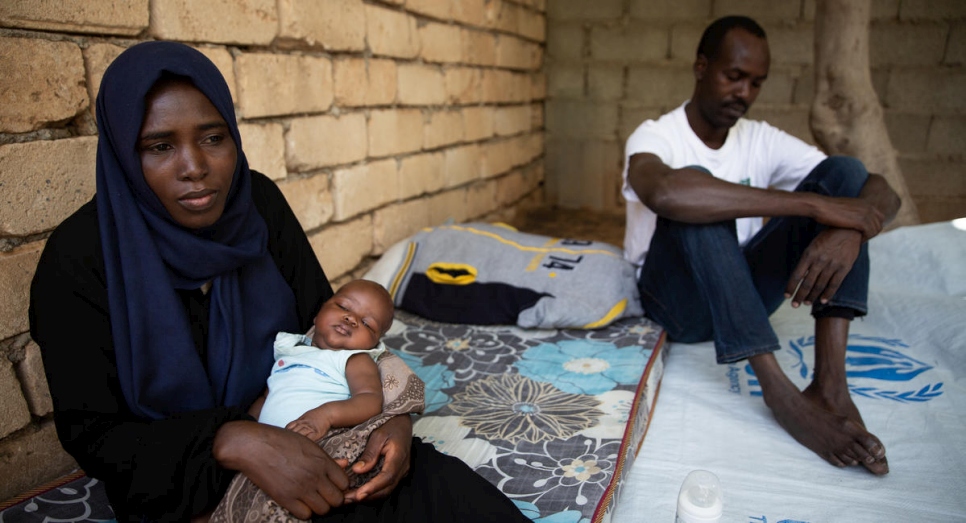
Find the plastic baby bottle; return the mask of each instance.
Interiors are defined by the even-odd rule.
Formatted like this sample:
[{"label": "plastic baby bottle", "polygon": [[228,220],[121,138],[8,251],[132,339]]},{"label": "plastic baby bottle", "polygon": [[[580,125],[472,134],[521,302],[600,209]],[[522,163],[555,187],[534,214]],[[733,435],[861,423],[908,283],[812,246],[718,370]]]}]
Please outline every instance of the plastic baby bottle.
[{"label": "plastic baby bottle", "polygon": [[723,508],[723,499],[719,480],[715,474],[705,470],[694,470],[688,474],[681,487],[678,497],[676,523],[718,523],[721,519]]}]

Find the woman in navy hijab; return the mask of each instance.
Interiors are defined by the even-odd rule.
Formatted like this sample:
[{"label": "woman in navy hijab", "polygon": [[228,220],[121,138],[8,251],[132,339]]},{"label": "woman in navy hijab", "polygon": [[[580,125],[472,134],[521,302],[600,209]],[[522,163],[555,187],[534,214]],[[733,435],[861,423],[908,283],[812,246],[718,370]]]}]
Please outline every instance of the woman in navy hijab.
[{"label": "woman in navy hijab", "polygon": [[217,503],[237,470],[299,518],[325,513],[324,521],[450,520],[471,514],[481,520],[524,520],[511,502],[466,466],[413,438],[409,416],[397,417],[373,433],[363,456],[364,472],[383,458],[382,471],[362,487],[348,492],[346,473],[315,444],[299,434],[253,421],[272,361],[272,341],[278,331],[305,331],[332,289],[300,225],[275,184],[249,167],[242,149],[230,92],[221,74],[203,54],[183,44],[147,41],[124,51],[105,72],[97,100],[98,139],[95,198],[62,223],[49,238],[31,286],[30,333],[41,348],[55,411],[55,424],[63,446],[89,475],[103,480],[118,521],[183,520],[206,513]]}]

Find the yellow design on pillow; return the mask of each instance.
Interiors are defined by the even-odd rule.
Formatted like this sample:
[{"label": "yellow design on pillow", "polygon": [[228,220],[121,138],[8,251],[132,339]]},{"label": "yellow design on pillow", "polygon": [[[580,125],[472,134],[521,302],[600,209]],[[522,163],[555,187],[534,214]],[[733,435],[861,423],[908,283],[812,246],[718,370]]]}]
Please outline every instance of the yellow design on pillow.
[{"label": "yellow design on pillow", "polygon": [[401,265],[391,283],[387,289],[395,303],[396,299],[396,294],[403,279],[408,272],[415,256],[417,246],[415,242],[409,242],[406,252]]},{"label": "yellow design on pillow", "polygon": [[626,298],[620,301],[608,311],[606,315],[597,321],[587,324],[582,327],[584,329],[596,329],[607,325],[619,317],[627,307],[628,301]]},{"label": "yellow design on pillow", "polygon": [[433,283],[448,285],[467,285],[476,281],[478,272],[476,268],[468,264],[437,262],[431,264],[427,269],[425,274]]}]

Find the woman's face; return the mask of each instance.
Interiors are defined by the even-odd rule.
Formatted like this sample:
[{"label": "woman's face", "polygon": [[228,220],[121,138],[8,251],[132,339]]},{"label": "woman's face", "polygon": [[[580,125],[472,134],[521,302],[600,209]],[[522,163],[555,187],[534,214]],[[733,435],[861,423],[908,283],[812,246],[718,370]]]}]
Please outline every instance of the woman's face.
[{"label": "woman's face", "polygon": [[196,229],[213,225],[224,211],[237,159],[237,149],[225,121],[207,97],[189,83],[180,81],[163,81],[147,95],[145,115],[138,142],[138,149],[145,181],[175,221],[186,228]]}]

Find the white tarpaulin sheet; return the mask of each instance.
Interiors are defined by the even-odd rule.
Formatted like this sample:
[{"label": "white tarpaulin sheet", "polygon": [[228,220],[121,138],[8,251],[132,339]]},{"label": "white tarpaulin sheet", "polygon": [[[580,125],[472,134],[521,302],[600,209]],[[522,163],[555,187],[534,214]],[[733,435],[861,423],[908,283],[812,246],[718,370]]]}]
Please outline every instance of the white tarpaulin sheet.
[{"label": "white tarpaulin sheet", "polygon": [[[634,464],[614,518],[614,522],[673,522],[679,486],[691,469],[709,469],[719,477],[724,495],[724,522],[760,523],[797,522],[933,522],[966,521],[966,250],[966,233],[947,222],[894,230],[871,240],[869,315],[852,323],[847,362],[851,392],[869,430],[884,441],[891,473],[877,478],[861,467],[836,469],[793,440],[776,422],[760,397],[760,390],[747,364],[716,365],[712,343],[671,345],[664,378],[647,437]],[[813,323],[806,307],[794,311],[787,303],[771,318],[784,347],[776,354],[784,369],[802,388],[809,382],[813,361]]]}]

